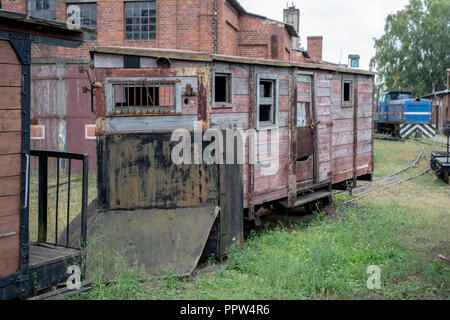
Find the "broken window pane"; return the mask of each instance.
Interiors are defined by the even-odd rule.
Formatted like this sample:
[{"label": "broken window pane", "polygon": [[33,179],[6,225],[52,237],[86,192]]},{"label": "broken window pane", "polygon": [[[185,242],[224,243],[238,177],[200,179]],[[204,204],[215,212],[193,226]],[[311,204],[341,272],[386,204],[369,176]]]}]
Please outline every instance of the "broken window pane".
[{"label": "broken window pane", "polygon": [[215,98],[215,102],[222,103],[231,103],[230,82],[230,76],[229,74],[225,74],[217,73],[215,76],[215,92],[214,90]]},{"label": "broken window pane", "polygon": [[260,97],[267,98],[273,97],[272,96],[272,81],[261,81],[260,86]]},{"label": "broken window pane", "polygon": [[352,102],[351,93],[351,89],[352,85],[351,81],[344,81],[343,96],[343,101],[348,104]]},{"label": "broken window pane", "polygon": [[267,122],[271,121],[272,105],[260,105],[259,121],[262,122]]},{"label": "broken window pane", "polygon": [[258,112],[259,116],[258,117],[259,126],[271,126],[277,123],[277,105],[278,101],[276,101],[276,87],[277,81],[270,79],[261,79],[259,82]]}]

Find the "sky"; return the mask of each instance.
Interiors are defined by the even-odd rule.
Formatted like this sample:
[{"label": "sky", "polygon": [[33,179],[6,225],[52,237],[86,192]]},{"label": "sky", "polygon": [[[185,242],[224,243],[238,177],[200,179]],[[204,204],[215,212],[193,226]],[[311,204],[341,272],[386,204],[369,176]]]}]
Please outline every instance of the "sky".
[{"label": "sky", "polygon": [[[310,1],[294,0],[289,0],[289,5],[293,3],[300,11],[300,34],[302,48],[307,49],[307,36],[323,36],[323,60],[336,63],[348,64],[348,54],[357,54],[361,55],[360,69],[369,69],[369,61],[375,54],[373,37],[378,38],[384,33],[385,20],[388,15],[404,8],[409,1],[405,0],[314,0]],[[238,0],[247,11],[281,21],[283,20],[283,10],[288,2],[284,0]]]}]

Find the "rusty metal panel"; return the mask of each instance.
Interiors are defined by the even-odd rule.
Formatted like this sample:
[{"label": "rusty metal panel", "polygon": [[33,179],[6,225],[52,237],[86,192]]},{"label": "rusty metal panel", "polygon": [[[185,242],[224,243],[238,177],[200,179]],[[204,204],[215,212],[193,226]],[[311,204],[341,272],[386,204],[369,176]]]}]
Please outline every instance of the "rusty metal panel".
[{"label": "rusty metal panel", "polygon": [[143,265],[148,273],[152,275],[162,275],[169,267],[178,274],[185,275],[192,273],[200,258],[212,227],[219,213],[219,207],[188,208],[167,210],[158,209],[129,211],[114,211],[98,212],[96,219],[93,234],[102,236],[102,240],[92,250],[100,252],[105,256],[112,256],[117,252],[121,252],[129,266],[137,261],[138,265]]},{"label": "rusty metal panel", "polygon": [[[219,166],[220,203],[221,212],[220,213],[220,231],[219,252],[221,255],[225,254],[232,244],[243,245],[243,221],[244,201],[243,178],[243,166],[238,164],[224,164]],[[237,147],[235,144],[235,154],[237,154]],[[224,144],[226,151],[226,138]]]},{"label": "rusty metal panel", "polygon": [[125,210],[141,208],[173,208],[192,207],[210,205],[217,205],[218,193],[218,169],[217,165],[174,164],[171,158],[171,151],[178,142],[171,142],[171,133],[144,133],[142,134],[130,134],[110,135],[99,137],[99,179],[98,183],[99,189],[100,205],[105,209],[120,209]]}]

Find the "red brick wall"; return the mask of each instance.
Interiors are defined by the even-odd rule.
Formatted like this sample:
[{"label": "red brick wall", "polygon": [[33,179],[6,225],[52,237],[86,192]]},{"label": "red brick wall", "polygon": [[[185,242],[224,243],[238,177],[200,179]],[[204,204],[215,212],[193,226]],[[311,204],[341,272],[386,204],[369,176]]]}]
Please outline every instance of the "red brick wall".
[{"label": "red brick wall", "polygon": [[[222,4],[219,8],[219,14],[222,18],[219,25],[219,52],[225,55],[229,55],[234,56],[238,55],[238,41],[239,21],[239,17],[238,12],[229,5],[222,2],[220,3]],[[223,11],[221,10],[223,7]]]},{"label": "red brick wall", "polygon": [[[156,0],[157,8],[156,27],[157,31],[156,40],[126,41],[124,31],[124,0],[100,0],[97,4],[98,30],[97,41],[89,41],[83,44],[80,48],[74,49],[58,47],[40,46],[33,46],[33,57],[57,57],[80,58],[89,58],[89,48],[96,46],[114,46],[147,47],[175,49],[213,53],[219,53],[219,38],[218,31],[220,22],[214,12],[220,6],[224,7],[223,0]],[[3,9],[27,13],[27,0],[3,0]],[[67,4],[57,0],[57,21],[66,21],[66,14]]]},{"label": "red brick wall", "polygon": [[25,0],[2,0],[2,9],[6,10],[19,12],[22,13],[27,13],[27,1]]},{"label": "red brick wall", "polygon": [[[80,47],[76,49],[37,45],[33,45],[33,57],[89,58],[89,48],[96,46],[119,46],[175,49],[251,57],[264,58],[290,59],[291,53],[291,40],[283,24],[245,14],[241,15],[224,0],[156,0],[156,40],[126,41],[124,31],[124,0],[99,0],[97,4],[98,30],[97,41],[87,41]],[[3,8],[27,13],[27,0],[3,0]],[[67,4],[57,0],[57,21],[66,21],[66,14]],[[274,46],[272,36],[276,36],[276,42]]]},{"label": "red brick wall", "polygon": [[[285,57],[286,49],[290,50],[289,37],[285,28],[284,25],[250,15],[241,15],[239,18],[240,27],[238,35],[238,40],[239,44],[238,49],[238,55],[241,56],[251,57],[267,59],[275,58],[280,59],[289,59],[289,56]],[[272,36],[276,36],[276,47],[274,51],[275,56],[272,55]]]},{"label": "red brick wall", "polygon": [[308,37],[307,39],[307,43],[308,47],[307,50],[309,54],[312,58],[314,58],[322,60],[322,49],[323,37],[321,36],[315,36],[313,37]]}]

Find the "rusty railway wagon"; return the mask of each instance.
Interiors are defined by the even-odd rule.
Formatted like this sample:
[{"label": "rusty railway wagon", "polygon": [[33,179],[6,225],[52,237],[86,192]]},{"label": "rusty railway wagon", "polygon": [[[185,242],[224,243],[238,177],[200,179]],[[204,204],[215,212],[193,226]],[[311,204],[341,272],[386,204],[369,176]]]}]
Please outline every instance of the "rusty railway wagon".
[{"label": "rusty railway wagon", "polygon": [[[99,47],[91,50],[96,80],[101,86],[96,92],[98,179],[99,209],[96,224],[101,227],[109,248],[125,250],[130,260],[136,257],[154,274],[173,264],[182,273],[191,273],[201,256],[223,255],[234,242],[243,243],[243,220],[258,221],[260,208],[277,203],[289,209],[330,198],[332,186],[341,186],[349,181],[355,186],[357,179],[371,179],[373,172],[373,155],[374,73],[325,63],[294,63],[286,61],[223,56],[174,50],[141,49],[117,47]],[[175,163],[172,155],[182,141],[193,146],[178,154],[192,162]],[[213,140],[224,147],[210,154],[217,161],[205,161],[205,153]],[[239,138],[227,139],[230,132],[235,133]],[[190,134],[176,133],[181,129]]]},{"label": "rusty railway wagon", "polygon": [[[78,47],[83,42],[83,31],[87,30],[69,30],[64,23],[28,17],[24,14],[0,10],[0,70],[3,74],[0,78],[0,283],[0,300],[28,296],[67,280],[67,265],[79,264],[81,256],[80,248],[70,248],[68,243],[49,243],[47,236],[47,224],[50,214],[47,218],[47,195],[49,158],[67,159],[82,162],[84,167],[83,186],[83,216],[87,211],[87,156],[75,154],[37,150],[30,150],[30,98],[31,48],[34,43],[57,46]],[[30,209],[30,163],[34,156],[39,159],[39,184],[38,209]],[[30,241],[30,215],[38,215],[39,236],[37,241]],[[82,222],[82,233],[81,238],[85,239],[87,224]]]}]

